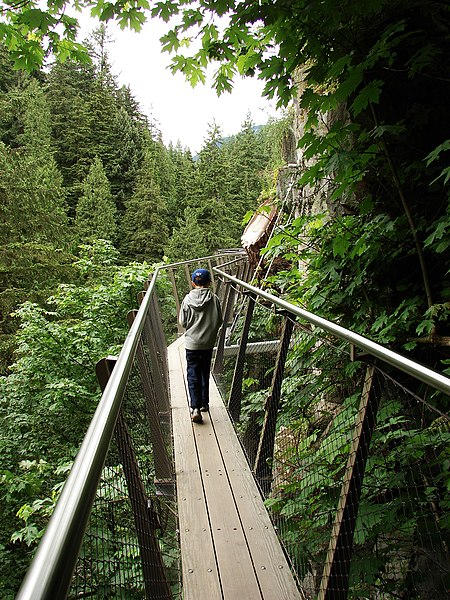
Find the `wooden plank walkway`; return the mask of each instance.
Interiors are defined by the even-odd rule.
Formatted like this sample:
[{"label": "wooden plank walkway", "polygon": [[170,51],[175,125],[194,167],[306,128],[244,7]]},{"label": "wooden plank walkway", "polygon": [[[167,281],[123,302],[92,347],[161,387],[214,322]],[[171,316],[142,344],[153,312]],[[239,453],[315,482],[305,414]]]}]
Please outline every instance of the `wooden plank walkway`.
[{"label": "wooden plank walkway", "polygon": [[203,413],[203,424],[191,424],[188,402],[185,362],[184,335],[168,347],[171,405],[172,413],[182,562],[183,600],[223,599],[228,600],[295,600],[304,598],[297,587],[250,470],[225,407],[212,378],[210,393],[210,413]]}]

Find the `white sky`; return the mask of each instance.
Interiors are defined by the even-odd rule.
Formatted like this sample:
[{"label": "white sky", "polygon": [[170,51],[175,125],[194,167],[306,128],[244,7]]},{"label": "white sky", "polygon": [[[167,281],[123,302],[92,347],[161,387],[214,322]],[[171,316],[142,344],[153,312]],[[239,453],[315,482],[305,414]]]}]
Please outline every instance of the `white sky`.
[{"label": "white sky", "polygon": [[[165,143],[180,141],[183,147],[189,147],[194,155],[200,150],[207,133],[208,125],[215,121],[220,127],[224,136],[237,134],[249,111],[255,125],[265,124],[270,117],[277,116],[274,102],[270,102],[262,97],[263,83],[256,79],[241,79],[235,83],[232,94],[226,93],[218,97],[209,83],[192,88],[180,73],[174,75],[167,69],[170,62],[169,54],[161,51],[160,37],[169,29],[169,25],[158,19],[149,19],[140,32],[122,31],[114,24],[108,24],[108,29],[114,42],[108,47],[109,58],[120,85],[129,85],[132,93],[139,103],[142,111],[158,123]],[[82,29],[81,39],[98,26],[98,21],[78,16]]]}]

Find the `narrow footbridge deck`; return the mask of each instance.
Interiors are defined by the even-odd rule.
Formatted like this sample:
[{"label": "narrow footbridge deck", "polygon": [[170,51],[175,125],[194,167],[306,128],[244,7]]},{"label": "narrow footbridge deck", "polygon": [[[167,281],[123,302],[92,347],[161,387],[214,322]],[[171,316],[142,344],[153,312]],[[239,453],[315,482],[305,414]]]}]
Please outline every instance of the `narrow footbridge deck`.
[{"label": "narrow footbridge deck", "polygon": [[210,413],[204,415],[203,424],[192,424],[190,418],[185,371],[184,335],[168,348],[171,402],[182,560],[184,599],[199,600],[205,598],[235,600],[239,598],[247,600],[267,599],[280,600],[294,600],[301,597],[233,427],[215,384],[211,378]]}]

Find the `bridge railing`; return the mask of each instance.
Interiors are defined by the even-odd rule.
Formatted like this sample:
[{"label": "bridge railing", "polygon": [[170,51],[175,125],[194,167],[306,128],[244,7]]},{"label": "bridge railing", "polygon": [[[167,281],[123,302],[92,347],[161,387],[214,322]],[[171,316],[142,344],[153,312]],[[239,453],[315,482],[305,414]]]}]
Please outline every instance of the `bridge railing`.
[{"label": "bridge railing", "polygon": [[[190,285],[190,271],[196,268],[241,263],[242,252],[230,250],[214,256],[160,267],[148,282],[147,290],[139,294],[136,305],[140,307],[128,315],[130,329],[119,356],[109,356],[97,363],[97,375],[103,394],[37,551],[17,596],[21,600],[52,600],[66,598],[126,598],[169,599],[182,597],[182,590],[173,461],[173,451],[168,392],[168,378],[166,354],[167,342],[177,336],[177,305]],[[230,271],[235,274],[243,274],[237,265]],[[219,283],[214,280],[214,286],[218,292]]]},{"label": "bridge railing", "polygon": [[450,379],[345,329],[234,277],[224,270],[216,269],[216,275],[226,281],[234,303],[229,312],[223,346],[218,348],[215,366],[216,380],[285,547],[298,576],[302,588],[310,598],[326,599],[363,598],[444,598],[448,594],[450,573],[449,544],[450,419],[448,414]]},{"label": "bridge railing", "polygon": [[450,379],[247,283],[250,272],[240,253],[234,252],[159,268],[140,297],[141,307],[129,315],[130,332],[118,357],[107,357],[96,367],[104,393],[17,599],[65,598],[181,598],[181,588],[175,491],[173,484],[172,445],[167,393],[166,342],[177,337],[176,309],[190,285],[190,271],[207,266],[215,273],[214,288],[221,298],[225,319],[215,352],[214,373],[283,542],[305,593],[312,598],[443,598],[448,592],[449,503],[448,499],[450,431],[447,411]]}]

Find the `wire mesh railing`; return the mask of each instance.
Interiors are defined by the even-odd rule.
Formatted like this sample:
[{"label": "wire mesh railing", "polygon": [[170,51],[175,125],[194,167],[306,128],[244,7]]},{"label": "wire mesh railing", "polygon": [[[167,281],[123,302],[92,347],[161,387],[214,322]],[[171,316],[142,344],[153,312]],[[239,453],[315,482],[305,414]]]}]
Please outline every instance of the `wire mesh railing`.
[{"label": "wire mesh railing", "polygon": [[[140,297],[141,307],[129,315],[130,331],[119,357],[108,357],[97,365],[104,394],[17,599],[92,598],[182,598],[182,588],[172,456],[166,344],[177,337],[177,309],[190,284],[190,274],[193,268],[206,267],[214,272],[214,289],[221,299],[225,322],[216,344],[214,374],[270,512],[305,596],[317,600],[346,598],[439,600],[448,596],[450,587],[449,535],[450,425],[448,414],[449,379],[246,283],[250,273],[241,252],[232,252],[160,268]],[[365,352],[361,356],[349,351],[349,342]]]},{"label": "wire mesh railing", "polygon": [[[177,303],[190,284],[190,270],[202,266],[215,267],[242,257],[242,252],[230,251],[219,255],[158,268],[147,286],[147,291],[139,294],[140,309],[129,313],[130,332],[118,357],[107,357],[97,364],[97,374],[103,394],[42,540],[17,596],[21,600],[54,600],[58,598],[173,599],[182,597],[182,588],[169,397],[167,359],[167,343],[177,336]],[[242,271],[231,269],[236,275]]]},{"label": "wire mesh railing", "polygon": [[[304,591],[310,599],[389,598],[441,599],[449,596],[450,582],[449,537],[450,421],[447,411],[450,380],[406,361],[406,372],[397,369],[403,358],[388,351],[386,356],[394,365],[382,361],[380,348],[376,347],[377,359],[367,353],[351,357],[346,334],[344,340],[304,319],[299,320],[298,309],[238,281],[222,271],[221,275],[234,287],[235,306],[222,352],[224,357],[217,381],[282,541]],[[427,385],[435,375],[439,389],[447,392],[447,397]],[[416,368],[419,372],[420,381],[410,375]]]}]

